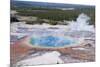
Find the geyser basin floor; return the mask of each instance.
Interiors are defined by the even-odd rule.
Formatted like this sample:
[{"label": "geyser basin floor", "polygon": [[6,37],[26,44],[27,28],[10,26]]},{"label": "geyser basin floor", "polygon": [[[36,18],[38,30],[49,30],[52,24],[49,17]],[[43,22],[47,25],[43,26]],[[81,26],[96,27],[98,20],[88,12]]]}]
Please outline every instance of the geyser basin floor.
[{"label": "geyser basin floor", "polygon": [[41,47],[46,48],[58,48],[65,47],[78,45],[78,40],[76,40],[72,38],[67,37],[55,36],[43,36],[41,37],[31,37],[30,40],[30,44],[37,47],[39,47],[43,48]]}]

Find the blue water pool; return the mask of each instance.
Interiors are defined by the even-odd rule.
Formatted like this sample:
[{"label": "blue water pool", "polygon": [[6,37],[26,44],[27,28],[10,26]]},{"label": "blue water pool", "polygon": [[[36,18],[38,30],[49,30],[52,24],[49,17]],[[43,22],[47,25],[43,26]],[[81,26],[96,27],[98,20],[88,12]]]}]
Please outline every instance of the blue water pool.
[{"label": "blue water pool", "polygon": [[63,37],[51,36],[44,36],[42,37],[32,37],[30,40],[30,42],[32,45],[44,47],[62,47],[68,45],[74,44],[76,42],[72,39]]}]

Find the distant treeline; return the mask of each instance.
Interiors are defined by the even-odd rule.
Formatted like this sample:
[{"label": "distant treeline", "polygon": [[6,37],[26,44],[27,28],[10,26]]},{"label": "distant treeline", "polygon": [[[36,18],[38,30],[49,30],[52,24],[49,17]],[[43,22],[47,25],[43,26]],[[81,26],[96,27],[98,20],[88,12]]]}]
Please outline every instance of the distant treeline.
[{"label": "distant treeline", "polygon": [[18,11],[18,15],[25,16],[33,16],[37,17],[41,19],[47,19],[51,20],[56,21],[71,20],[76,20],[76,19],[80,13],[84,13],[88,15],[91,19],[90,25],[91,24],[95,24],[95,8],[83,8],[72,10],[67,10],[55,9],[43,8],[39,7],[25,8],[21,8],[13,7],[10,9]]}]

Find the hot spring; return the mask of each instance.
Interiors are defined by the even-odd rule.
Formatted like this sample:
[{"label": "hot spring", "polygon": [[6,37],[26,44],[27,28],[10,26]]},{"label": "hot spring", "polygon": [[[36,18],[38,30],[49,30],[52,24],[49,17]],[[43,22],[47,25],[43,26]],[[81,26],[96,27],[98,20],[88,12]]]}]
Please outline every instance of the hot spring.
[{"label": "hot spring", "polygon": [[43,48],[48,47],[50,48],[51,47],[62,47],[71,46],[78,43],[77,42],[75,39],[73,39],[68,37],[54,36],[43,36],[41,37],[31,37],[30,40],[30,44],[32,44],[34,46],[41,47],[45,47]]},{"label": "hot spring", "polygon": [[30,25],[26,24],[22,22],[16,23],[12,23],[11,26],[11,36],[17,36],[15,37],[11,37],[12,39],[10,40],[14,40],[12,42],[16,40],[21,37],[28,36],[30,37],[29,42],[32,46],[41,47],[60,47],[58,48],[63,47],[70,46],[79,45],[80,41],[81,43],[82,41],[81,42],[82,38],[88,38],[86,37],[92,38],[92,35],[94,35],[95,29],[93,25],[89,25],[90,16],[89,18],[86,14],[82,13],[83,14],[80,14],[76,20],[77,21],[69,21],[69,23],[66,21],[68,24],[69,25],[56,25],[44,24],[38,25],[40,24]]}]

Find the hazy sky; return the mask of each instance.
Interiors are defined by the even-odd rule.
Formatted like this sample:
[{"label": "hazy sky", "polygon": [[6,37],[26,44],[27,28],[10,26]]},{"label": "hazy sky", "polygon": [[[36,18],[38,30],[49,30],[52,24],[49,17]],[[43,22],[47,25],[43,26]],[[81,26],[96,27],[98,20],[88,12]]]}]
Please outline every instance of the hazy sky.
[{"label": "hazy sky", "polygon": [[76,4],[80,4],[91,5],[95,5],[95,0],[22,0],[25,1],[32,1],[45,2],[58,3],[67,3]]}]

